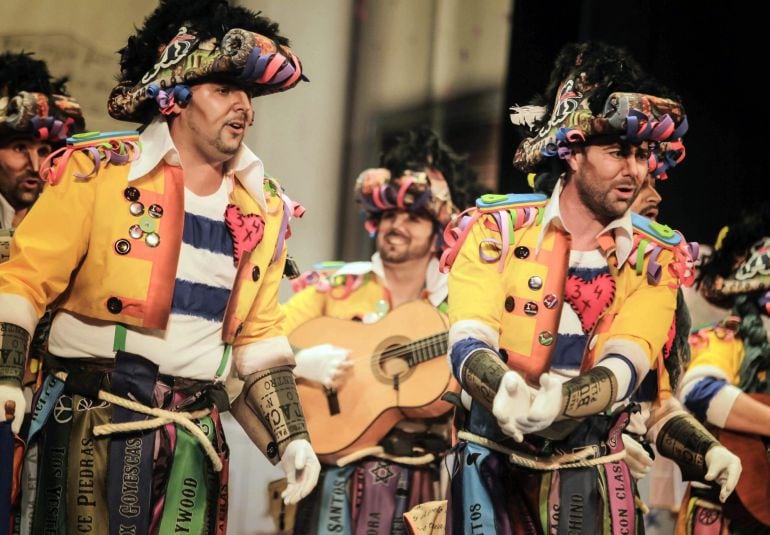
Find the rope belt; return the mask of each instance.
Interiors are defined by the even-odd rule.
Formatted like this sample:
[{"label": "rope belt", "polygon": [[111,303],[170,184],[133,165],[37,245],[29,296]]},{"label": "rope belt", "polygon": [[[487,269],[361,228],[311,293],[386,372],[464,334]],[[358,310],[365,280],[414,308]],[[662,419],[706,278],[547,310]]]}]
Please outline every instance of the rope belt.
[{"label": "rope belt", "polygon": [[405,465],[416,466],[428,464],[435,460],[435,455],[430,453],[417,457],[397,456],[385,453],[383,446],[372,446],[349,454],[338,459],[335,464],[339,467],[343,467],[351,463],[359,460],[365,457],[370,456],[396,463]]},{"label": "rope belt", "polygon": [[540,458],[526,455],[503,446],[489,439],[467,431],[459,431],[457,438],[480,445],[508,456],[508,460],[513,464],[534,470],[549,471],[563,469],[590,467],[617,461],[625,458],[626,454],[625,450],[612,454],[599,457],[587,458],[596,453],[594,446],[586,446],[571,453]]},{"label": "rope belt", "polygon": [[[218,454],[211,443],[203,432],[193,421],[209,414],[211,409],[204,409],[193,412],[174,412],[158,408],[150,407],[138,402],[121,397],[100,389],[97,394],[99,399],[132,411],[155,417],[152,419],[143,421],[114,424],[105,424],[94,427],[93,432],[94,436],[106,436],[114,433],[155,429],[172,422],[182,427],[192,434],[199,442],[211,461],[215,471],[220,472],[223,466]],[[54,373],[56,378],[66,382],[68,374],[62,370]]]}]

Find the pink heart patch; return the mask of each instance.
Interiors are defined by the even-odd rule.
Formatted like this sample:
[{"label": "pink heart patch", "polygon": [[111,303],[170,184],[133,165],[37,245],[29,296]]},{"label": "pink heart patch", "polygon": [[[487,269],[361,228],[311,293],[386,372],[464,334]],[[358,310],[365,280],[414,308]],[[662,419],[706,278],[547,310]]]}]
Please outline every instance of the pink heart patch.
[{"label": "pink heart patch", "polygon": [[264,234],[264,220],[259,214],[251,214],[243,215],[240,210],[236,205],[231,204],[227,206],[225,217],[225,222],[232,236],[234,249],[234,262],[237,267],[243,254],[243,252],[251,253],[261,241]]},{"label": "pink heart patch", "polygon": [[593,329],[602,313],[606,310],[613,301],[615,292],[615,282],[609,273],[603,273],[589,282],[575,275],[569,275],[565,285],[565,299],[570,305],[579,317],[584,333],[588,333]]}]

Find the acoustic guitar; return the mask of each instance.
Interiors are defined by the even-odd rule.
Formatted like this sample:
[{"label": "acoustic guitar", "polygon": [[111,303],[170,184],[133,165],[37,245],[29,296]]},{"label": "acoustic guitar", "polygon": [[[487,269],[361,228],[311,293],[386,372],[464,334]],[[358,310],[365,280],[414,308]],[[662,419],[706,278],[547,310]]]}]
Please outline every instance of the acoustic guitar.
[{"label": "acoustic guitar", "polygon": [[[738,521],[746,519],[747,514],[766,526],[770,526],[770,439],[761,436],[720,429],[714,432],[722,445],[739,457],[744,468],[735,490],[723,507],[728,517]],[[770,405],[770,395],[757,393],[748,395],[766,405]]]},{"label": "acoustic guitar", "polygon": [[406,418],[430,418],[442,415],[451,409],[451,405],[440,398],[448,390],[459,390],[446,359],[448,341],[445,317],[431,305],[422,301],[413,301],[397,307],[377,323],[371,324],[326,317],[314,319],[298,327],[289,337],[290,344],[300,349],[326,343],[351,350],[350,358],[354,364],[347,381],[339,390],[330,390],[315,382],[298,379],[297,386],[314,450],[324,462],[331,463],[348,454],[377,444],[400,421]]}]

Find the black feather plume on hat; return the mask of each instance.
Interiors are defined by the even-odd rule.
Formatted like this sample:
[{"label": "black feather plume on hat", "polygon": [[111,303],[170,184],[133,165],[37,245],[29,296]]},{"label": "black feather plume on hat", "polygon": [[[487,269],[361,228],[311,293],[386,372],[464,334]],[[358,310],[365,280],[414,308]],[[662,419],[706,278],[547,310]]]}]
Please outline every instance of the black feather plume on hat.
[{"label": "black feather plume on hat", "polygon": [[22,91],[43,93],[47,95],[58,94],[67,95],[65,86],[67,81],[66,77],[55,79],[51,76],[45,62],[34,58],[32,53],[23,51],[19,53],[7,52],[0,54],[0,96],[10,96],[15,95]]},{"label": "black feather plume on hat", "polygon": [[430,167],[439,171],[443,174],[449,188],[453,203],[462,210],[471,205],[477,197],[486,192],[478,182],[476,173],[469,165],[467,156],[455,153],[452,148],[442,142],[436,133],[426,127],[420,127],[406,132],[398,136],[383,152],[380,159],[380,165],[390,171],[392,176],[397,177],[402,175],[406,170],[417,171]]},{"label": "black feather plume on hat", "polygon": [[203,41],[212,38],[221,39],[231,28],[240,28],[258,33],[272,39],[282,45],[289,45],[288,39],[278,34],[279,28],[278,24],[248,9],[237,6],[230,6],[226,0],[161,0],[160,4],[153,13],[146,18],[142,27],[133,36],[129,37],[127,45],[119,51],[121,71],[117,81],[136,83],[155,65],[163,48],[176,36],[180,27],[185,25]]}]

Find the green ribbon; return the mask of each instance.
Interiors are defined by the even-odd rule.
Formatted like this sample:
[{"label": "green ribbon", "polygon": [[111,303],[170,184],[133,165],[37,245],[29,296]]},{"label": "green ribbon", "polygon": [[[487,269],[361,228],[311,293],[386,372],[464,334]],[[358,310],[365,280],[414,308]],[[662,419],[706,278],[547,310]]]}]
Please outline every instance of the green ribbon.
[{"label": "green ribbon", "polygon": [[[197,439],[182,427],[177,426],[177,440],[166,495],[159,533],[183,533],[198,534],[205,533],[208,492],[206,468],[207,458]],[[198,424],[210,441],[214,441],[215,432],[213,420],[208,416],[201,419]]]}]

